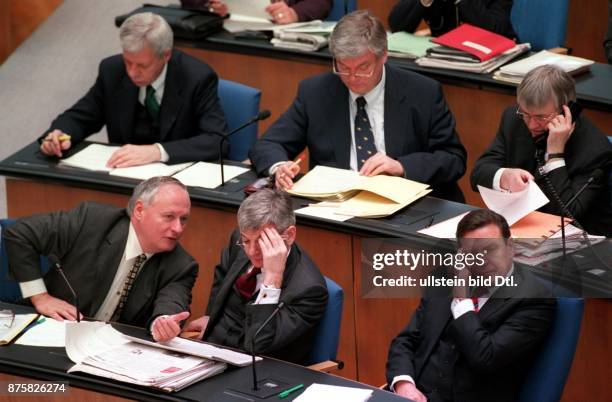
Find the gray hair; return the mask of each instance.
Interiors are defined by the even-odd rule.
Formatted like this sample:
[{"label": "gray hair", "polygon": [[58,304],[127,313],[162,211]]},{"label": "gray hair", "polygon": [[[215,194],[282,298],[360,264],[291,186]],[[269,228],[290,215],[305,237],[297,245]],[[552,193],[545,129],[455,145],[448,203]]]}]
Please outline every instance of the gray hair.
[{"label": "gray hair", "polygon": [[137,52],[143,49],[147,44],[159,58],[165,53],[173,48],[173,32],[165,19],[158,15],[148,12],[133,15],[124,21],[120,28],[120,39],[122,50],[129,52]]},{"label": "gray hair", "polygon": [[556,108],[561,109],[562,105],[566,105],[570,101],[576,101],[575,83],[572,77],[560,68],[553,65],[543,65],[528,72],[520,84],[517,89],[517,101],[527,107],[542,107],[552,100]]},{"label": "gray hair", "polygon": [[387,35],[384,27],[380,20],[374,16],[367,10],[358,10],[345,15],[336,25],[330,37],[329,44],[330,51],[335,58],[350,58],[360,56],[368,50],[372,52],[378,57],[382,56],[387,50]]},{"label": "gray hair", "polygon": [[291,197],[285,192],[280,190],[268,189],[263,189],[254,193],[243,201],[238,211],[238,225],[240,230],[253,230],[258,229],[267,224],[273,224],[280,234],[295,223],[295,215],[293,211]]},{"label": "gray hair", "polygon": [[128,215],[131,217],[137,201],[140,200],[144,206],[150,205],[159,191],[161,187],[168,185],[175,185],[181,188],[187,193],[187,187],[177,179],[169,176],[157,176],[141,182],[135,188],[131,197],[128,202],[127,211]]}]

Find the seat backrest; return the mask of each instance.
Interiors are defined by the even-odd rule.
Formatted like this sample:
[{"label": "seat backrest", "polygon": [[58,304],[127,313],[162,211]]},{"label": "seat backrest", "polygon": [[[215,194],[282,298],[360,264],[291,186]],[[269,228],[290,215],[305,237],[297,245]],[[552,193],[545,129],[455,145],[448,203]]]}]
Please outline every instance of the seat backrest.
[{"label": "seat backrest", "polygon": [[[610,170],[608,182],[608,189],[610,194],[610,198],[611,206],[612,208],[612,167]],[[607,136],[608,140],[612,143],[612,136]]]},{"label": "seat backrest", "polygon": [[[224,111],[229,131],[238,127],[257,115],[259,111],[260,100],[261,94],[260,90],[235,82],[219,79],[218,94],[221,106]],[[231,136],[229,140],[230,149],[228,159],[238,161],[242,161],[248,158],[248,151],[257,139],[258,128],[258,124],[252,124]]]},{"label": "seat backrest", "polygon": [[332,7],[328,16],[326,19],[328,21],[337,21],[341,19],[345,14],[357,10],[357,0],[333,0]]},{"label": "seat backrest", "polygon": [[[4,241],[0,241],[0,301],[12,303],[20,299],[21,297],[21,292],[18,283],[9,277],[8,270],[8,258],[6,252]],[[2,232],[11,225],[15,223],[15,219],[0,219],[0,225]],[[41,257],[41,268],[44,275],[48,270],[48,263],[46,258]]]},{"label": "seat backrest", "polygon": [[343,289],[331,279],[325,277],[328,293],[328,300],[326,309],[316,329],[312,350],[306,360],[305,365],[309,365],[329,360],[335,360],[338,347],[344,295]]},{"label": "seat backrest", "polygon": [[578,339],[584,307],[584,298],[557,298],[557,304],[555,316],[549,333],[531,368],[527,372],[526,379],[521,390],[519,402],[529,402],[533,401],[544,402],[558,402],[561,398],[566,380],[571,367]]},{"label": "seat backrest", "polygon": [[567,17],[569,0],[514,0],[511,12],[511,19],[512,25],[520,43],[530,43],[533,50],[539,50],[565,46],[565,42],[567,27]]}]

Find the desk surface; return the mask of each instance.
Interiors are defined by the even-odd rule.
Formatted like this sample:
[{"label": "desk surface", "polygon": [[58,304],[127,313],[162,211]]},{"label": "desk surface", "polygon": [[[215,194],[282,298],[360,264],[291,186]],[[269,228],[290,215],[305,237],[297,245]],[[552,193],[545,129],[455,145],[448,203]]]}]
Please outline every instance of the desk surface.
[{"label": "desk surface", "polygon": [[[175,393],[166,393],[82,373],[69,373],[65,372],[74,364],[69,360],[64,348],[48,348],[17,345],[0,346],[0,372],[50,381],[67,381],[72,386],[120,396],[126,398],[173,401],[238,401],[242,402],[263,400],[244,396],[234,391],[229,391],[227,387],[234,387],[246,384],[251,380],[251,367],[231,367],[223,373],[195,384]],[[390,402],[407,400],[388,392],[363,384],[336,376],[308,369],[301,366],[273,359],[266,358],[257,363],[257,373],[259,380],[272,377],[285,380],[290,383],[302,383],[306,386],[316,383],[372,389],[374,393],[370,401]],[[117,329],[135,336],[146,337],[144,329],[128,328],[118,325]],[[1,308],[10,308],[17,313],[24,312],[32,312],[31,308],[0,303]],[[291,401],[301,393],[296,392],[284,400]],[[273,397],[267,400],[278,399]]]},{"label": "desk surface", "polygon": [[[299,59],[305,61],[324,63],[329,63],[331,55],[327,47],[315,52],[305,52],[296,50],[276,48],[266,40],[237,39],[231,34],[224,31],[199,42],[179,42],[180,46],[190,46],[198,48],[255,55],[285,59]],[[597,63],[591,66],[591,71],[576,77],[576,89],[578,100],[586,107],[597,109],[608,110],[612,103],[612,91],[608,90],[612,87],[612,65]],[[398,58],[390,57],[388,64],[412,70],[433,78],[443,83],[451,83],[459,85],[475,85],[483,87],[487,87],[514,95],[516,85],[492,79],[492,74],[480,74],[444,69],[437,69],[419,66],[411,60]]]}]

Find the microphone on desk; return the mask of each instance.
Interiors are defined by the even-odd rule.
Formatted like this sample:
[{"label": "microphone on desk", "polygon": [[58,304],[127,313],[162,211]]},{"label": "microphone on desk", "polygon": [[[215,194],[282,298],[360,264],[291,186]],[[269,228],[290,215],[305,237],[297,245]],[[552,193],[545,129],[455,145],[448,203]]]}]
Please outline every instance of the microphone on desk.
[{"label": "microphone on desk", "polygon": [[77,295],[66,276],[65,275],[60,262],[59,258],[53,254],[48,255],[48,259],[51,264],[59,274],[60,274],[73,296],[73,299],[76,310],[76,318],[77,322],[80,322],[80,314]]},{"label": "microphone on desk", "polygon": [[224,165],[222,151],[224,142],[228,141],[230,137],[250,125],[262,120],[264,120],[271,116],[271,112],[268,110],[261,110],[258,114],[240,126],[226,134],[218,133],[213,133],[221,137],[221,140],[219,144],[219,163],[221,171],[221,186],[224,186],[225,183],[224,178]]}]

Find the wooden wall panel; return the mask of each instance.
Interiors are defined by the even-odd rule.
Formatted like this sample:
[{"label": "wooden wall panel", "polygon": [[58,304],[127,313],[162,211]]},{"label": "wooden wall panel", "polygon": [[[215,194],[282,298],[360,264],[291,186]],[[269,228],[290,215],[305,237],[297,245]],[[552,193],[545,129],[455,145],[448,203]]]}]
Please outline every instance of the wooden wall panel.
[{"label": "wooden wall panel", "polygon": [[11,17],[9,0],[0,0],[0,66],[12,51],[12,39],[10,25]]}]

